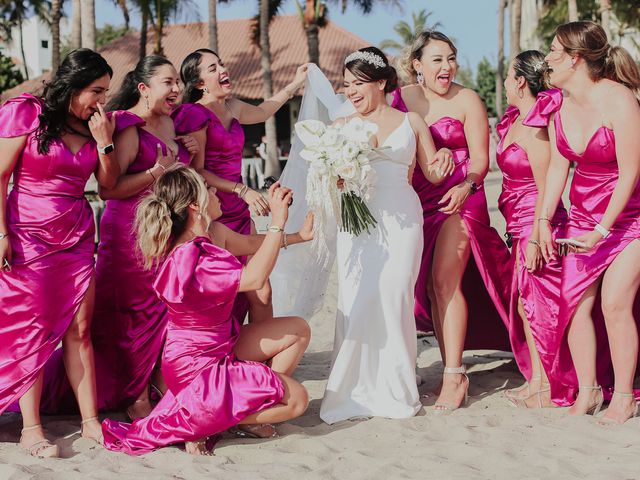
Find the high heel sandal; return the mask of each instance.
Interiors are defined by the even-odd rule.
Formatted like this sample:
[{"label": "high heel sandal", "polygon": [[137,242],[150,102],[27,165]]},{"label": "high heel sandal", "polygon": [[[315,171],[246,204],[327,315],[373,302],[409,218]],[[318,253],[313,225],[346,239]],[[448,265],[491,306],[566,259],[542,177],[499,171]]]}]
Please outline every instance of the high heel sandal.
[{"label": "high heel sandal", "polygon": [[[624,422],[621,423],[615,420],[605,417],[599,419],[598,423],[603,426],[610,425],[622,425]],[[634,398],[634,393],[622,393],[615,391],[613,393],[613,397],[617,396],[624,398]],[[627,420],[639,416],[639,404],[637,401],[635,404],[635,411]]]},{"label": "high heel sandal", "polygon": [[149,403],[150,406],[151,404],[150,400],[151,399],[148,398],[144,399],[139,399],[135,400],[133,404],[126,408],[125,412],[130,421],[132,422],[140,418],[145,418],[145,416],[143,416],[137,415],[133,413],[133,409],[136,404],[144,403],[145,402]]},{"label": "high heel sandal", "polygon": [[[278,436],[277,430],[275,428],[272,424],[245,424],[241,425],[238,425],[229,429],[229,432],[241,438],[252,438],[257,439],[274,438]],[[261,429],[265,428],[267,427],[271,429],[271,433],[266,435],[262,434]]]},{"label": "high heel sandal", "polygon": [[[97,439],[93,437],[83,437],[92,440],[98,445],[103,446],[104,444],[104,437],[101,429],[101,433],[100,435]],[[81,437],[83,433],[83,431],[84,425],[95,420],[97,420],[100,424],[99,420],[99,416],[95,416],[81,421]]]},{"label": "high heel sandal", "polygon": [[602,387],[599,385],[579,385],[579,391],[588,390],[593,391],[597,391],[596,398],[596,402],[589,407],[585,414],[594,416],[598,414],[600,411],[604,402],[604,397],[602,391]]},{"label": "high heel sandal", "polygon": [[[506,390],[504,394],[507,399],[512,400],[517,399],[515,400],[520,400],[528,398],[532,395],[530,386],[532,382],[536,381],[540,381],[542,377],[540,376],[536,376],[531,378],[531,380],[516,388]],[[524,391],[526,389],[527,393],[524,397],[520,397],[518,394]]]},{"label": "high heel sandal", "polygon": [[466,382],[465,393],[462,402],[458,406],[448,403],[436,402],[434,406],[434,415],[447,415],[460,408],[466,406],[468,399],[469,378],[466,372],[466,367],[463,365],[459,367],[445,367],[442,375],[453,374],[462,374]]},{"label": "high heel sandal", "polygon": [[[31,456],[39,458],[59,458],[59,447],[45,438],[45,439],[38,441],[27,447],[20,444],[21,448],[29,453]],[[24,432],[42,428],[42,424],[32,426],[21,429],[21,434],[24,434]]]},{"label": "high heel sandal", "polygon": [[[510,403],[514,406],[518,408],[528,409],[535,408],[545,408],[542,403],[542,399],[541,394],[545,393],[550,392],[550,388],[549,384],[541,384],[540,389],[524,398],[518,398],[516,397],[508,399]],[[531,407],[526,401],[532,398],[532,397],[536,397],[538,402],[538,407]]]},{"label": "high heel sandal", "polygon": [[197,454],[189,451],[189,447],[194,447],[196,452],[202,456],[213,456],[213,452],[209,451],[207,447],[207,443],[208,437],[195,441],[185,442],[185,451],[191,455],[195,455]]}]

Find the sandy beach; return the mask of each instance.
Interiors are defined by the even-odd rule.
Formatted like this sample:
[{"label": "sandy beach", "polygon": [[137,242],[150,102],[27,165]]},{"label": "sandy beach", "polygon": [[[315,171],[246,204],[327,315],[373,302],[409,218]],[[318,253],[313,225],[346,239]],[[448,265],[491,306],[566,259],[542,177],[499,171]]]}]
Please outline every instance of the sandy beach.
[{"label": "sandy beach", "polygon": [[[17,446],[21,424],[20,415],[6,414],[0,417],[0,480],[36,479],[59,480],[92,479],[251,479],[452,479],[562,478],[601,479],[640,479],[640,417],[618,427],[599,427],[592,417],[571,418],[561,409],[521,410],[511,407],[504,397],[504,389],[521,385],[522,379],[510,355],[488,351],[467,351],[464,358],[471,381],[469,406],[444,417],[433,417],[431,407],[437,398],[432,392],[438,385],[442,370],[439,352],[434,337],[419,339],[418,372],[423,380],[420,391],[424,408],[415,418],[403,420],[374,419],[361,422],[344,422],[331,426],[324,424],[318,414],[331,359],[337,287],[335,275],[331,281],[323,310],[310,320],[313,336],[311,344],[295,375],[309,390],[311,401],[308,411],[301,418],[278,427],[281,437],[270,440],[246,440],[225,435],[216,447],[214,457],[191,457],[176,445],[141,457],[111,453],[80,437],[78,417],[44,417],[44,425],[49,435],[61,448],[62,459],[41,460],[31,457]],[[495,206],[500,184],[499,174],[492,173],[486,181],[489,205]],[[491,211],[493,225],[503,234],[504,222],[494,206]],[[124,415],[110,414],[112,418],[124,419]]]}]

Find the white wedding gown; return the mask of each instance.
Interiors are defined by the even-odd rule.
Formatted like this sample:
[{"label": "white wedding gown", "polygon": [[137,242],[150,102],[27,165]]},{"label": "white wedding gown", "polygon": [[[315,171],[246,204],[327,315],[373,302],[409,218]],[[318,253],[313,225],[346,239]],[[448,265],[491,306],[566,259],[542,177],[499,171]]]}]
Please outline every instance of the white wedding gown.
[{"label": "white wedding gown", "polygon": [[319,416],[329,424],[354,417],[375,416],[394,418],[404,418],[414,416],[421,407],[416,384],[415,368],[417,351],[414,312],[414,288],[418,274],[423,244],[423,220],[421,204],[416,193],[408,181],[408,171],[415,157],[416,138],[406,115],[401,124],[384,142],[385,149],[373,154],[371,163],[375,173],[374,187],[367,204],[378,223],[369,234],[354,236],[345,232],[338,232],[337,251],[339,294],[332,366]]}]

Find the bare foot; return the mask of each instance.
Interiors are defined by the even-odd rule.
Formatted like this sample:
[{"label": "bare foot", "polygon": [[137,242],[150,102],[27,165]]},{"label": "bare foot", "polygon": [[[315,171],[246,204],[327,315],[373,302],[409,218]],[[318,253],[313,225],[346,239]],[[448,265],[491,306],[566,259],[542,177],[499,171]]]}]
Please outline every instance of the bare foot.
[{"label": "bare foot", "polygon": [[25,450],[32,456],[40,458],[55,458],[59,457],[59,450],[57,445],[53,444],[45,437],[43,429],[40,425],[29,427],[25,427],[22,431],[19,446]]},{"label": "bare foot", "polygon": [[442,388],[434,407],[435,411],[454,410],[460,407],[464,400],[469,384],[469,382],[466,376],[462,374],[446,374],[443,378]]},{"label": "bare foot", "polygon": [[193,442],[185,442],[185,451],[191,455],[200,456],[211,456],[214,454],[208,450],[206,446],[207,437]]}]

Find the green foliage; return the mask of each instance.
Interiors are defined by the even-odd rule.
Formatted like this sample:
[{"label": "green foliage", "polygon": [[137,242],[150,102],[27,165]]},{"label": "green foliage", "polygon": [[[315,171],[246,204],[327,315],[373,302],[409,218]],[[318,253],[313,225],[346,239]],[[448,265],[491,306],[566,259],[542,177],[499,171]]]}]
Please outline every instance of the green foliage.
[{"label": "green foliage", "polygon": [[485,104],[487,111],[489,117],[496,117],[496,69],[491,64],[487,58],[483,57],[477,67],[475,86],[475,90],[479,95]]},{"label": "green foliage", "polygon": [[468,66],[459,66],[457,71],[455,81],[468,88],[475,89],[475,81],[473,77],[473,73],[471,68],[467,65]]},{"label": "green foliage", "polygon": [[3,55],[0,50],[0,93],[1,93],[23,82],[24,78],[21,72],[13,62],[10,57]]},{"label": "green foliage", "polygon": [[387,51],[400,52],[407,46],[412,44],[416,37],[422,32],[426,30],[434,30],[443,26],[439,21],[429,25],[429,19],[433,14],[433,12],[428,12],[424,9],[417,12],[412,12],[412,25],[404,21],[397,22],[393,28],[400,39],[400,41],[392,39],[383,40],[380,45],[380,49]]},{"label": "green foliage", "polygon": [[[106,24],[101,28],[96,29],[96,44],[98,49],[105,45],[135,30],[132,28],[127,29],[127,26],[118,27],[110,24]],[[72,50],[70,37],[66,37],[61,46],[61,58],[65,58]]]}]

